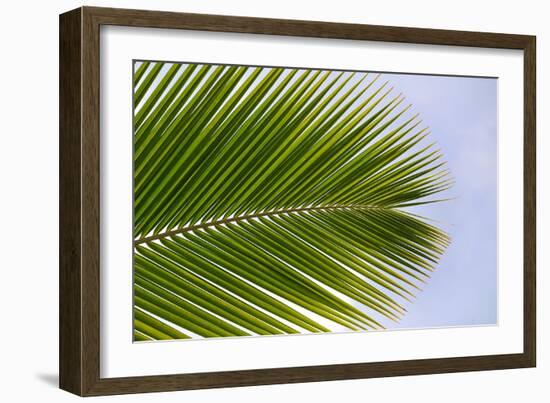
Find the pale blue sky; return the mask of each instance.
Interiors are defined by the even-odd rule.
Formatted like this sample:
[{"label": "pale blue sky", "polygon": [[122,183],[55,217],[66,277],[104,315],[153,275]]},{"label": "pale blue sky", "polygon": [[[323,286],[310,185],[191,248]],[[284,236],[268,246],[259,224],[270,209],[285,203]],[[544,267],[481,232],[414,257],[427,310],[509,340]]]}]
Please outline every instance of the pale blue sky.
[{"label": "pale blue sky", "polygon": [[457,196],[454,200],[416,208],[415,212],[439,221],[439,225],[451,235],[452,242],[442,258],[437,269],[414,303],[407,305],[408,312],[396,327],[407,328],[496,324],[497,318],[497,79],[397,74],[384,74],[397,91],[401,91],[431,130],[431,139],[436,141],[442,149],[449,168],[456,182],[452,189],[446,192],[448,196]]}]

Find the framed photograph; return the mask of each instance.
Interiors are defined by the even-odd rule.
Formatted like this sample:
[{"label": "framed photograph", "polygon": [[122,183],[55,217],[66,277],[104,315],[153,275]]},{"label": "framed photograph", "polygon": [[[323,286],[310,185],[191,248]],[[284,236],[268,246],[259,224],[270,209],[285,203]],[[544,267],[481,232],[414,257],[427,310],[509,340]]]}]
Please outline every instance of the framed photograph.
[{"label": "framed photograph", "polygon": [[84,7],[60,15],[60,388],[82,396],[531,367],[535,366],[535,36]]}]

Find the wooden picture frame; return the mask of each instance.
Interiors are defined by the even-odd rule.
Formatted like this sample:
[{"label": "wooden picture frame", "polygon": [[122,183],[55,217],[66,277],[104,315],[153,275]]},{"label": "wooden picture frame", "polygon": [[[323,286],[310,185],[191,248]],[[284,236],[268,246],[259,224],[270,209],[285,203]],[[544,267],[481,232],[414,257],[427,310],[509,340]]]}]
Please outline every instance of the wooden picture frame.
[{"label": "wooden picture frame", "polygon": [[[60,303],[60,388],[78,395],[85,396],[304,382],[470,371],[533,367],[536,361],[535,259],[536,255],[536,165],[535,160],[536,48],[534,36],[365,25],[165,12],[87,7],[82,7],[60,15]],[[99,251],[100,229],[99,115],[100,29],[102,25],[141,27],[342,39],[523,50],[524,54],[524,223],[524,258],[523,353],[496,355],[282,368],[115,378],[100,378]]]}]

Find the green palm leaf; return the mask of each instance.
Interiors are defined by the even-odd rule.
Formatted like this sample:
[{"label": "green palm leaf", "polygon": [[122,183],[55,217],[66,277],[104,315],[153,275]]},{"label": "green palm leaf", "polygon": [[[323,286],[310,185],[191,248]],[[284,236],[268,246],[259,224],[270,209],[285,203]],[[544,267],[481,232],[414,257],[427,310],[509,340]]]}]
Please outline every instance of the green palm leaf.
[{"label": "green palm leaf", "polygon": [[405,304],[429,277],[449,242],[448,236],[425,219],[407,211],[405,207],[434,202],[430,197],[452,186],[440,152],[425,140],[429,133],[415,116],[410,116],[401,95],[395,96],[378,75],[311,70],[144,62],[136,64],[134,78],[134,250],[135,298],[134,339],[138,341],[211,337],[329,332],[335,329],[363,330],[382,329],[387,321],[397,321],[406,311]]}]

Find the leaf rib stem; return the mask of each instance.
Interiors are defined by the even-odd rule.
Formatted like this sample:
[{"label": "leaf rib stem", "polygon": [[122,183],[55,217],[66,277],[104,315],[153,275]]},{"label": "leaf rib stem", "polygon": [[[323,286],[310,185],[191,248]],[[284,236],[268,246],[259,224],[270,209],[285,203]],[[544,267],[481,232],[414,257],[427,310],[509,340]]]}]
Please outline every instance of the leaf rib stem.
[{"label": "leaf rib stem", "polygon": [[364,205],[351,204],[347,205],[338,205],[316,206],[296,208],[275,210],[264,212],[251,214],[247,214],[199,224],[197,224],[141,238],[134,241],[134,246],[145,243],[183,233],[210,227],[253,219],[261,217],[274,216],[290,213],[310,211],[318,211],[350,208],[367,210],[384,209],[384,207],[371,205]]}]

